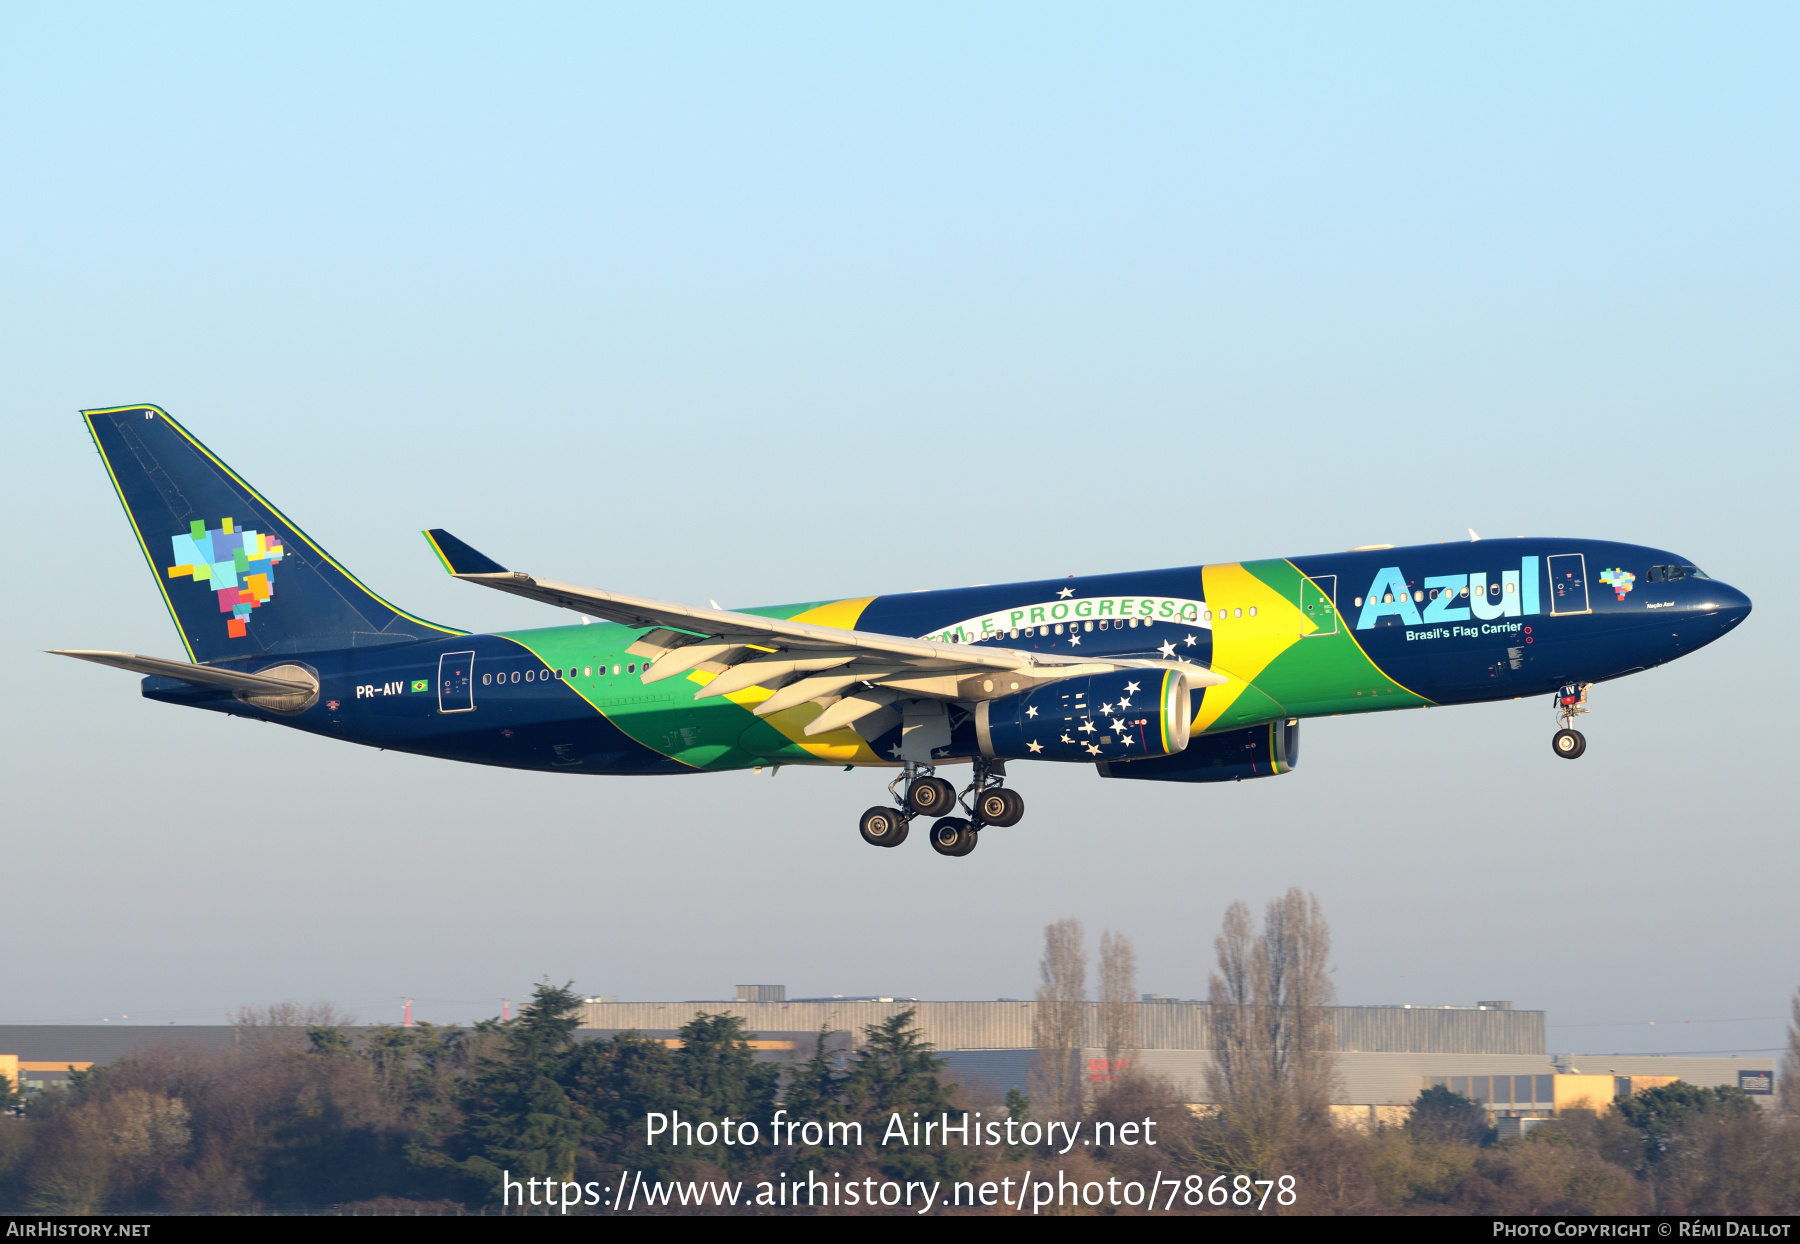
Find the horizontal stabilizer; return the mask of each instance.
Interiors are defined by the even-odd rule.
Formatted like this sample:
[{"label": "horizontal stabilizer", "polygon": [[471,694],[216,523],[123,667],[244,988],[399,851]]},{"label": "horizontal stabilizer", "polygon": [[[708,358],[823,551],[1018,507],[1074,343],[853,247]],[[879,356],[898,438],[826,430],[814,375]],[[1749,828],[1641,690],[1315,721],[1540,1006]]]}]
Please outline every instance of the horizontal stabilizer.
[{"label": "horizontal stabilizer", "polygon": [[304,682],[127,653],[95,650],[49,650],[52,655],[62,655],[149,675],[168,677],[198,685],[251,694],[274,695],[316,691],[316,683]]},{"label": "horizontal stabilizer", "polygon": [[505,573],[507,569],[454,536],[445,529],[430,529],[422,533],[431,545],[448,571],[453,575],[499,573]]}]

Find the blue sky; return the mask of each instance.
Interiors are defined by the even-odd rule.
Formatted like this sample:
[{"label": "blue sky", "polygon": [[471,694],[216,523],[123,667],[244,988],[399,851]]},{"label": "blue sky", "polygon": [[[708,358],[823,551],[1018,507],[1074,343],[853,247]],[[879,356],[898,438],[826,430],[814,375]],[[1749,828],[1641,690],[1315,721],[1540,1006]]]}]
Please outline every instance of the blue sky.
[{"label": "blue sky", "polygon": [[[235,1005],[324,997],[381,1020],[409,993],[428,1019],[486,1015],[544,975],[626,998],[718,998],[741,980],[783,980],[798,994],[1027,995],[1043,923],[1069,914],[1137,941],[1144,991],[1200,996],[1223,908],[1298,884],[1318,892],[1335,932],[1345,1002],[1515,1001],[1550,1011],[1552,1048],[1592,1052],[1771,1048],[1800,973],[1791,724],[1796,353],[1796,14],[1787,6],[984,7],[9,6],[0,10],[0,377],[15,480],[0,501],[22,557],[4,614],[9,984],[1,1019],[218,1018]],[[1211,790],[1122,790],[1082,769],[1025,771],[1029,818],[964,861],[867,850],[852,827],[886,779],[823,770],[638,782],[509,774],[352,749],[141,701],[130,677],[38,655],[51,646],[180,651],[74,411],[134,400],[161,403],[376,588],[421,615],[477,629],[560,623],[562,614],[447,580],[416,532],[439,524],[519,567],[629,593],[740,605],[1486,535],[1572,534],[1674,547],[1755,599],[1742,632],[1671,667],[1598,689],[1580,764],[1551,756],[1549,706],[1523,703],[1309,723],[1293,776]]]}]

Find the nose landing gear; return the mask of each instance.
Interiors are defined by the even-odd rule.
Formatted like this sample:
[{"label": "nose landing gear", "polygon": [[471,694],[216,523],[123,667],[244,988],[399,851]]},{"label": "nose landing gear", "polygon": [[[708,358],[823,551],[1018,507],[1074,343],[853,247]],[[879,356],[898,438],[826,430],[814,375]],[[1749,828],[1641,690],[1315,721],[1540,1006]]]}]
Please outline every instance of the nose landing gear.
[{"label": "nose landing gear", "polygon": [[1584,734],[1572,727],[1575,718],[1590,711],[1587,705],[1590,684],[1566,684],[1556,695],[1559,728],[1553,736],[1553,749],[1559,757],[1574,760],[1584,754],[1587,745]]}]

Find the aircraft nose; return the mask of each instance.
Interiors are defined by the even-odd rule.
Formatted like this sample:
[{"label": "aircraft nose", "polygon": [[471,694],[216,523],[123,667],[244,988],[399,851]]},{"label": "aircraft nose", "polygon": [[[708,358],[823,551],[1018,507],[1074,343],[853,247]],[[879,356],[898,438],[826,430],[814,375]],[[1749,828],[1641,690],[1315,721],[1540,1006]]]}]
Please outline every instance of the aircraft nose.
[{"label": "aircraft nose", "polygon": [[1728,628],[1736,625],[1749,615],[1752,609],[1752,602],[1746,594],[1728,585],[1715,581],[1708,585],[1712,590],[1708,592],[1708,608],[1720,612],[1723,627]]}]

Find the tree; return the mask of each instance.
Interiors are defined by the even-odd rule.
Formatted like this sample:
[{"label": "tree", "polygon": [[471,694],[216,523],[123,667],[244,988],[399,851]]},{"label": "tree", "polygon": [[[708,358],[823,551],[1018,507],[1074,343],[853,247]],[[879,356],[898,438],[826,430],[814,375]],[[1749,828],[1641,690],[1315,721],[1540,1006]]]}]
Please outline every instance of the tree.
[{"label": "tree", "polygon": [[1422,1091],[1412,1104],[1406,1126],[1415,1138],[1437,1141],[1483,1144],[1492,1132],[1486,1110],[1478,1102],[1443,1085],[1435,1085]]},{"label": "tree", "polygon": [[653,1112],[668,1114],[678,1110],[689,1119],[701,1117],[703,1108],[696,1096],[682,1083],[677,1071],[675,1054],[664,1043],[633,1032],[621,1032],[610,1040],[581,1043],[570,1055],[562,1079],[574,1116],[582,1129],[585,1178],[612,1176],[628,1165],[648,1178],[669,1178],[689,1156],[685,1146],[677,1148],[666,1133],[646,1147],[646,1117]]},{"label": "tree", "polygon": [[490,1197],[498,1194],[503,1170],[515,1179],[534,1177],[571,1181],[581,1130],[559,1078],[565,1072],[581,1001],[569,988],[552,986],[542,982],[517,1019],[503,1023],[484,1022],[479,1028],[502,1036],[502,1056],[481,1058],[463,1093],[464,1127],[450,1140],[448,1161]]},{"label": "tree", "polygon": [[1700,1087],[1678,1080],[1670,1084],[1641,1091],[1615,1103],[1615,1110],[1644,1136],[1646,1160],[1655,1162],[1667,1155],[1683,1131],[1703,1116],[1752,1116],[1758,1108],[1746,1093],[1732,1086]]},{"label": "tree", "polygon": [[[691,1099],[696,1120],[708,1118],[721,1123],[728,1117],[735,1122],[754,1120],[765,1134],[779,1083],[779,1069],[773,1064],[755,1062],[744,1020],[737,1015],[699,1013],[678,1032],[682,1043],[674,1057],[676,1078]],[[695,1146],[689,1151],[722,1167],[731,1167],[747,1155],[745,1147],[725,1145],[722,1139],[712,1147]]]},{"label": "tree", "polygon": [[1800,988],[1790,997],[1790,1010],[1791,1018],[1787,1035],[1787,1049],[1781,1061],[1777,1085],[1779,1105],[1783,1113],[1792,1116],[1800,1116]]},{"label": "tree", "polygon": [[1209,1094],[1220,1111],[1212,1134],[1217,1162],[1236,1172],[1266,1172],[1277,1151],[1301,1125],[1327,1125],[1336,1069],[1327,1009],[1336,999],[1329,973],[1330,934],[1317,900],[1295,887],[1268,904],[1261,933],[1256,933],[1248,907],[1234,902],[1215,941],[1218,965],[1210,980],[1213,1059],[1207,1075]]},{"label": "tree", "polygon": [[1100,943],[1101,993],[1101,1022],[1109,1082],[1115,1084],[1126,1069],[1126,1061],[1135,1055],[1138,1044],[1137,1016],[1138,1012],[1134,947],[1125,936],[1108,930],[1103,932]]},{"label": "tree", "polygon": [[842,1085],[847,1116],[863,1122],[865,1139],[890,1177],[901,1180],[922,1178],[955,1179],[973,1165],[975,1150],[949,1146],[883,1146],[878,1143],[896,1114],[905,1127],[922,1120],[937,1120],[954,1108],[954,1085],[946,1085],[938,1078],[945,1067],[916,1025],[916,1011],[912,1007],[889,1019],[863,1027],[863,1046],[855,1054]]},{"label": "tree", "polygon": [[828,1023],[822,1025],[817,1035],[814,1052],[794,1073],[783,1091],[781,1104],[793,1118],[826,1120],[837,1109],[843,1076],[836,1070],[828,1045],[831,1029]]},{"label": "tree", "polygon": [[852,1113],[870,1123],[885,1124],[894,1112],[910,1119],[912,1110],[924,1117],[952,1108],[952,1091],[937,1078],[944,1067],[931,1043],[923,1040],[914,1009],[910,1008],[888,1019],[863,1027],[863,1047],[854,1055],[843,1083],[844,1098]]},{"label": "tree", "polygon": [[1086,998],[1086,958],[1082,922],[1072,917],[1047,924],[1034,1017],[1034,1042],[1037,1054],[1029,1077],[1031,1099],[1045,1121],[1068,1121],[1079,1117],[1084,1100],[1079,1061],[1085,1033],[1088,1006]]}]

